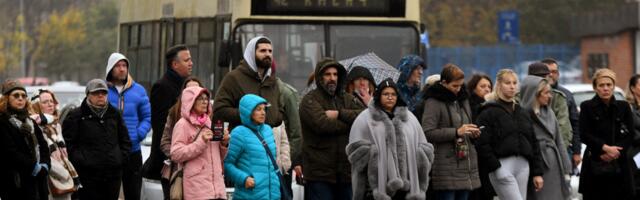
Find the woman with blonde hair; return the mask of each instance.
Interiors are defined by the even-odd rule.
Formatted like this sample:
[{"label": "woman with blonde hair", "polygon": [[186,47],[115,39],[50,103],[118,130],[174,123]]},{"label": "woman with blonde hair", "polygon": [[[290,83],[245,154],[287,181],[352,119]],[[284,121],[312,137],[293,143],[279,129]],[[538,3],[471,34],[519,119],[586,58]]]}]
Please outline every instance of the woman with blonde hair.
[{"label": "woman with blonde hair", "polygon": [[71,194],[78,189],[79,183],[78,174],[72,164],[69,160],[63,136],[57,108],[58,102],[53,92],[46,90],[40,90],[31,98],[32,102],[31,106],[32,112],[31,118],[36,121],[43,133],[43,136],[48,145],[51,156],[51,167],[49,175],[50,182],[49,183],[50,199],[71,199]]},{"label": "woman with blonde hair", "polygon": [[480,167],[484,168],[483,172],[488,172],[488,176],[492,185],[500,199],[523,200],[527,198],[527,186],[530,174],[533,178],[533,183],[536,191],[543,188],[543,169],[539,146],[533,130],[531,117],[515,100],[518,82],[517,75],[511,69],[503,69],[498,72],[495,87],[492,94],[488,95],[487,101],[481,110],[477,120],[478,126],[482,131],[476,145]]}]

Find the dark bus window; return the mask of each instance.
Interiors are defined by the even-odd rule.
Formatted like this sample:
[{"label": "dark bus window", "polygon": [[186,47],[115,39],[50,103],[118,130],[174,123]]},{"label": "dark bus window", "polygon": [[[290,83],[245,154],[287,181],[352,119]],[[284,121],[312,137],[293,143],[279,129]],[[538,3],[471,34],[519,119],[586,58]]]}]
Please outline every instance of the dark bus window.
[{"label": "dark bus window", "polygon": [[185,41],[186,39],[185,43],[189,45],[197,45],[198,43],[198,23],[194,21],[190,22],[187,22],[186,24]]}]

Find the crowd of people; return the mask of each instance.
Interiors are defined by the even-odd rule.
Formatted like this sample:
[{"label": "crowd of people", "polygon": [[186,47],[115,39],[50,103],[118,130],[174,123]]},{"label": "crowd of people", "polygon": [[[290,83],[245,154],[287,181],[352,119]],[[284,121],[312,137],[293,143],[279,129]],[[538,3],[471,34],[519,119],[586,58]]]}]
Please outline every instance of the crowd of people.
[{"label": "crowd of people", "polygon": [[[271,40],[262,35],[248,41],[241,63],[224,77],[218,89],[214,94],[192,75],[193,65],[189,49],[183,45],[174,46],[165,53],[166,73],[147,91],[128,74],[132,66],[124,54],[114,53],[108,58],[104,79],[93,79],[86,84],[86,99],[62,120],[57,107],[56,94],[48,90],[40,90],[30,96],[19,82],[8,80],[2,84],[0,102],[0,152],[8,157],[0,171],[0,198],[5,200],[20,199],[118,199],[121,191],[126,200],[140,199],[143,177],[161,182],[165,199],[227,199],[226,187],[234,187],[233,199],[292,199],[291,184],[304,184],[304,198],[309,200],[390,199],[486,200],[495,198],[513,200],[538,199],[569,199],[572,193],[569,181],[582,161],[579,190],[584,199],[636,199],[640,197],[640,172],[632,159],[640,150],[640,74],[629,79],[626,99],[617,99],[613,94],[617,79],[613,70],[599,69],[593,74],[592,83],[596,96],[577,106],[571,93],[559,84],[558,62],[549,58],[529,65],[527,76],[520,80],[514,71],[504,68],[497,73],[495,81],[485,74],[472,74],[465,84],[465,72],[454,64],[446,64],[440,73],[421,80],[426,64],[418,55],[403,56],[397,67],[400,75],[397,81],[388,76],[378,83],[366,66],[355,66],[348,69],[333,58],[324,58],[317,63],[309,83],[317,86],[299,99],[297,90],[276,76]],[[152,129],[151,155],[143,163],[140,143]],[[582,157],[582,143],[587,146]]]}]

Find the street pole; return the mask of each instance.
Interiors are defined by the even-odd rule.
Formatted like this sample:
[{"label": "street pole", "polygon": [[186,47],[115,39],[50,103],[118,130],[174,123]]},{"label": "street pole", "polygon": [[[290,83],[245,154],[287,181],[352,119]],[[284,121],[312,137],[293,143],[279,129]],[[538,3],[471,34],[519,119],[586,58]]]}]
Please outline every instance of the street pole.
[{"label": "street pole", "polygon": [[20,65],[22,74],[20,74],[24,77],[28,76],[27,75],[26,56],[26,41],[25,34],[26,36],[25,29],[25,25],[24,6],[24,0],[20,0],[20,16],[22,19],[21,23],[19,24],[20,28],[21,40],[21,50]]}]

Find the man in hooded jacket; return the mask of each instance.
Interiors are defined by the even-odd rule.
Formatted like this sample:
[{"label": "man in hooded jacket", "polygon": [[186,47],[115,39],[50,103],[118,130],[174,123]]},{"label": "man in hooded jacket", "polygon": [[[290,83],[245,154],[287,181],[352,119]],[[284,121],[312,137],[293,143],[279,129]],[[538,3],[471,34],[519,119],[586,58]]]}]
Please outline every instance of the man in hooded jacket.
[{"label": "man in hooded jacket", "polygon": [[230,130],[234,127],[242,124],[238,110],[240,98],[246,94],[256,94],[266,99],[271,105],[266,114],[266,123],[273,127],[278,127],[283,121],[284,112],[280,100],[280,92],[275,75],[272,72],[271,66],[273,57],[273,49],[269,38],[262,36],[258,36],[249,41],[244,52],[243,59],[238,66],[224,77],[218,90],[215,97],[213,110],[214,123],[217,119],[230,123]]},{"label": "man in hooded jacket", "polygon": [[118,110],[121,114],[128,130],[130,140],[132,144],[129,160],[124,164],[122,180],[124,196],[127,200],[135,200],[140,199],[140,195],[142,184],[141,167],[142,169],[142,156],[140,146],[140,142],[144,139],[151,128],[151,112],[149,99],[145,90],[141,85],[135,82],[129,73],[129,61],[125,56],[119,53],[112,53],[109,58],[106,70],[106,80],[108,87],[108,100],[110,104]]},{"label": "man in hooded jacket", "polygon": [[420,80],[422,76],[422,72],[426,69],[426,66],[423,59],[416,55],[407,55],[402,58],[397,68],[401,73],[397,84],[400,91],[400,95],[407,104],[408,109],[417,116],[416,111],[416,106],[421,103],[422,103],[421,99],[423,94],[420,90],[421,84]]},{"label": "man in hooded jacket", "polygon": [[310,200],[341,199],[351,199],[352,194],[351,179],[351,167],[345,149],[348,143],[351,126],[359,113],[364,110],[364,106],[352,95],[344,92],[343,88],[346,80],[346,70],[341,64],[331,58],[325,58],[316,65],[315,71],[316,89],[312,90],[304,96],[300,104],[299,113],[302,129],[302,140],[303,172],[305,180],[305,197]]}]

